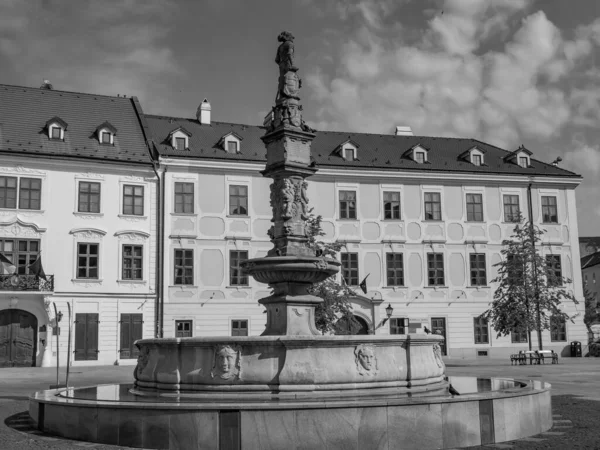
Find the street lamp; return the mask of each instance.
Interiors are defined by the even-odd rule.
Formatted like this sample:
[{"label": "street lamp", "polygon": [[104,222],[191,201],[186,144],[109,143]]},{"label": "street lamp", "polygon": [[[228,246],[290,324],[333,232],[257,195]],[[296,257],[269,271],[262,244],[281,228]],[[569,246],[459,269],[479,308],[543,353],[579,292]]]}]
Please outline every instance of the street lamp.
[{"label": "street lamp", "polygon": [[386,314],[387,317],[383,320],[382,325],[386,323],[391,317],[393,313],[393,309],[390,304],[387,305],[389,306],[385,308]]}]

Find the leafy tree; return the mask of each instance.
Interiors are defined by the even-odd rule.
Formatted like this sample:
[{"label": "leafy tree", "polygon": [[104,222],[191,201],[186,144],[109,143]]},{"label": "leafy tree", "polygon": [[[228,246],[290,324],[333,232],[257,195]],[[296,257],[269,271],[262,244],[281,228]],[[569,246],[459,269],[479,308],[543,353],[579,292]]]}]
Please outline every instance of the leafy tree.
[{"label": "leafy tree", "polygon": [[[318,330],[325,334],[355,334],[360,327],[352,312],[352,306],[349,299],[356,293],[346,285],[337,283],[335,275],[313,286],[311,293],[325,300],[317,307],[315,313],[315,321]],[[337,242],[325,242],[321,239],[326,235],[322,228],[322,216],[315,215],[311,209],[306,220],[306,227],[308,239],[308,246],[314,250],[316,255],[337,260],[337,254],[345,244]]]},{"label": "leafy tree", "polygon": [[550,328],[553,324],[572,319],[560,309],[561,302],[568,300],[578,303],[574,296],[563,287],[571,281],[557,274],[549,260],[540,254],[541,238],[544,232],[519,215],[518,222],[515,227],[511,238],[503,241],[502,261],[496,264],[498,268],[498,276],[491,282],[498,283],[491,306],[482,316],[491,322],[498,336],[505,336],[512,332],[527,331],[530,351],[532,347],[531,332],[537,331],[539,349],[543,350],[542,331]]}]

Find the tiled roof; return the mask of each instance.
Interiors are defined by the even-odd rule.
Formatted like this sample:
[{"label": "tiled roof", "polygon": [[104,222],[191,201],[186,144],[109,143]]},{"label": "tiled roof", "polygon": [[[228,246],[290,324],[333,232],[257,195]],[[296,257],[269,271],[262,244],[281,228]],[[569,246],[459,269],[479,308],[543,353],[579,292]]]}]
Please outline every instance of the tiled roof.
[{"label": "tiled roof", "polygon": [[[345,132],[318,131],[311,147],[313,157],[318,167],[363,168],[393,170],[439,171],[552,176],[565,177],[579,177],[579,175],[555,166],[531,158],[531,167],[523,168],[512,162],[508,162],[504,159],[510,152],[474,139],[413,136],[403,136]],[[265,147],[260,138],[265,134],[265,127],[217,122],[213,122],[209,125],[203,125],[194,119],[177,118],[152,115],[146,115],[150,135],[156,144],[160,155],[164,157],[179,157],[201,159],[231,160],[265,162],[267,157]],[[192,134],[189,140],[189,150],[175,150],[168,140],[169,134],[179,127],[183,127]],[[220,139],[231,131],[244,138],[239,153],[229,153],[219,146]],[[459,156],[475,146],[485,153],[485,165],[477,167]],[[420,164],[407,157],[405,151],[419,144],[428,149],[428,163]],[[340,145],[350,140],[358,146],[357,156],[359,160],[347,161],[336,151]]]},{"label": "tiled roof", "polygon": [[[5,85],[0,84],[0,153],[52,155],[62,157],[110,160],[127,164],[136,163],[151,163],[144,136],[133,98],[125,98]],[[50,140],[46,132],[46,122],[56,116],[68,124],[64,141]],[[114,145],[103,145],[98,142],[96,131],[98,126],[107,122],[118,130]]]},{"label": "tiled roof", "polygon": [[582,270],[600,264],[600,252],[596,252],[589,255],[587,255],[581,258],[581,266]]}]

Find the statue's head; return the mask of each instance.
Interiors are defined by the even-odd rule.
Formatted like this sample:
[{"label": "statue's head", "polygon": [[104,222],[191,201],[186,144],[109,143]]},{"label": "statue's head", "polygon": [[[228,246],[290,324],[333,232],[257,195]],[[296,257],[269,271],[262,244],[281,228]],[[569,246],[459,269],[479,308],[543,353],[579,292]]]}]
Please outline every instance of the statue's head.
[{"label": "statue's head", "polygon": [[239,350],[228,345],[220,345],[215,348],[214,362],[212,374],[213,377],[218,374],[222,378],[226,379],[238,376],[240,371]]},{"label": "statue's head", "polygon": [[294,37],[290,32],[284,31],[279,34],[278,39],[279,42],[293,41],[294,39]]}]

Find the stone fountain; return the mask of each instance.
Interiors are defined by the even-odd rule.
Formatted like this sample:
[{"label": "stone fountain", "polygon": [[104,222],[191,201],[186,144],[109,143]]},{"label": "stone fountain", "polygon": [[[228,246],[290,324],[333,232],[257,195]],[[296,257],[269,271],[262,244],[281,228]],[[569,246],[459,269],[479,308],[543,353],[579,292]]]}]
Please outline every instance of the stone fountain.
[{"label": "stone fountain", "polygon": [[[278,89],[270,125],[262,139],[267,149],[267,165],[262,174],[273,179],[271,186],[272,226],[269,232],[273,246],[266,257],[246,261],[244,271],[272,288],[272,295],[258,301],[267,308],[267,326],[261,336],[237,337],[144,339],[135,342],[140,351],[132,385],[109,385],[35,393],[30,400],[30,414],[42,431],[76,439],[146,448],[269,449],[296,448],[438,448],[498,442],[543,431],[551,425],[548,384],[507,380],[452,379],[463,395],[450,397],[440,347],[441,336],[420,334],[401,335],[323,336],[315,327],[315,308],[322,300],[310,293],[311,286],[338,272],[340,262],[318,256],[307,244],[305,221],[308,209],[307,178],[318,170],[311,163],[311,143],[316,134],[303,121],[299,92],[301,84],[294,61],[294,38],[290,33],[282,32],[276,58],[279,69]],[[505,426],[515,411],[531,412],[535,406],[538,422],[525,430]],[[535,402],[518,403],[523,397],[535,398]],[[84,422],[95,426],[68,426]]]}]

